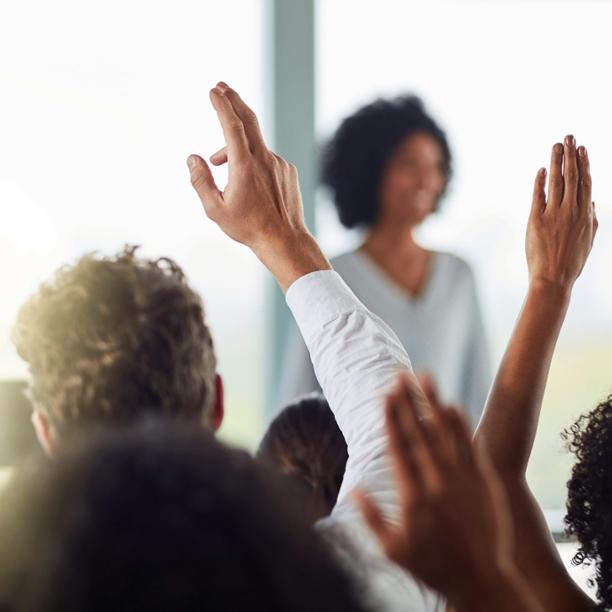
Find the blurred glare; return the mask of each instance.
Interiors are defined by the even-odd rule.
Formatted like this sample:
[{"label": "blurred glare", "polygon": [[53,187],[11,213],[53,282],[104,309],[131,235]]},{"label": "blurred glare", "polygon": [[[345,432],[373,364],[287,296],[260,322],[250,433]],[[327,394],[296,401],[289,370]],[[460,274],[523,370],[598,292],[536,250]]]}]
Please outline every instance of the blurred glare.
[{"label": "blurred glare", "polygon": [[[58,266],[88,251],[114,252],[128,242],[143,245],[143,254],[174,257],[185,269],[193,285],[202,293],[217,345],[221,373],[226,380],[228,410],[223,435],[251,444],[259,433],[263,396],[263,272],[257,261],[241,247],[226,239],[204,216],[189,183],[185,160],[192,151],[208,156],[222,145],[222,136],[208,98],[208,91],[220,78],[237,85],[260,114],[263,106],[263,0],[232,0],[221,3],[181,0],[173,3],[113,0],[97,5],[70,0],[26,0],[5,8],[0,24],[0,96],[2,100],[0,162],[0,259],[2,267],[0,302],[0,378],[25,376],[24,366],[13,351],[8,337],[18,307]],[[223,182],[224,171],[216,173]]]}]

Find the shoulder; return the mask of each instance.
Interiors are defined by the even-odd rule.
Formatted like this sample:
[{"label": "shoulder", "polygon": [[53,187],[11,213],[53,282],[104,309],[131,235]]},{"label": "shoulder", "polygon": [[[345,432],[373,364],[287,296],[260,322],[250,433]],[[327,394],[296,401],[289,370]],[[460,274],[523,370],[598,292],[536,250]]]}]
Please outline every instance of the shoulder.
[{"label": "shoulder", "polygon": [[466,260],[454,254],[446,252],[435,252],[437,259],[432,272],[436,285],[442,288],[442,294],[447,297],[452,294],[456,300],[463,296],[461,300],[466,304],[473,304],[474,301],[478,301],[478,293],[475,275],[471,266]]},{"label": "shoulder", "polygon": [[330,262],[333,268],[343,277],[358,273],[363,274],[366,266],[362,255],[357,250],[353,250],[341,254],[331,258]]},{"label": "shoulder", "polygon": [[455,254],[441,251],[434,251],[438,266],[445,275],[452,276],[455,280],[465,282],[473,282],[474,278],[472,267],[466,260]]}]

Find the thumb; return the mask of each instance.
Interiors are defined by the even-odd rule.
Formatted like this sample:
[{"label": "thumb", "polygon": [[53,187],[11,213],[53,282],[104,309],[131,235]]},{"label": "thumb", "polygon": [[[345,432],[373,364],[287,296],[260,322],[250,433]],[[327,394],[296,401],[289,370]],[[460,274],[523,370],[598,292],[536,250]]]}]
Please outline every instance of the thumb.
[{"label": "thumb", "polygon": [[198,155],[189,155],[187,163],[190,172],[191,182],[201,201],[207,214],[210,216],[211,209],[219,205],[222,200],[222,195],[215,182],[208,164]]}]

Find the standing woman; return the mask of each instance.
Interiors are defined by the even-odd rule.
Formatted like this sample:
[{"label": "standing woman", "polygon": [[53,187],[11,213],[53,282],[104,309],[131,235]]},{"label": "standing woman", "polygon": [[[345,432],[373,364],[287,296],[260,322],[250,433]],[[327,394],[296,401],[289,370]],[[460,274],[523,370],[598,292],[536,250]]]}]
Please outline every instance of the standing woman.
[{"label": "standing woman", "polygon": [[[413,232],[426,218],[437,210],[451,175],[451,155],[445,133],[426,112],[420,99],[414,96],[404,96],[389,100],[378,100],[362,108],[342,122],[324,152],[322,182],[331,190],[341,223],[348,229],[357,228],[365,229],[365,239],[359,248],[330,260],[333,266],[362,302],[393,329],[406,348],[416,371],[425,370],[433,376],[445,401],[462,405],[474,428],[480,417],[491,381],[489,357],[473,273],[467,263],[455,255],[429,250],[417,243]],[[278,399],[286,403],[298,395],[318,388],[307,351],[296,328],[288,339]]]}]

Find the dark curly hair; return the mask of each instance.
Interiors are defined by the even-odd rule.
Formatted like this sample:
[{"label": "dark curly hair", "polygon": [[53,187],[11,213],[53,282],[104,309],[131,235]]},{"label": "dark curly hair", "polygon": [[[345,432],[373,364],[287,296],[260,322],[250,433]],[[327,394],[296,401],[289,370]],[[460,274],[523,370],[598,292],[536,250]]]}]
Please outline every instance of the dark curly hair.
[{"label": "dark curly hair", "polygon": [[336,502],[343,479],[348,457],[347,445],[325,398],[319,394],[310,394],[297,399],[294,403],[285,407],[271,423],[260,444],[257,453],[258,458],[290,478],[294,482],[297,493],[303,500],[302,509],[312,522],[329,514]]},{"label": "dark curly hair", "polygon": [[204,312],[200,298],[188,285],[180,267],[167,257],[153,260],[136,257],[137,247],[127,247],[114,257],[102,257],[95,254],[86,255],[74,265],[61,268],[52,281],[42,285],[37,293],[20,309],[13,333],[13,340],[19,354],[29,365],[31,376],[31,395],[35,408],[46,414],[55,431],[60,435],[77,425],[135,420],[145,414],[159,414],[206,421],[214,403],[216,362],[210,332],[204,320]]},{"label": "dark curly hair", "polygon": [[421,99],[413,95],[405,95],[389,100],[379,99],[361,108],[343,121],[323,151],[322,162],[322,183],[331,190],[341,223],[347,228],[361,226],[370,227],[376,222],[378,213],[378,198],[383,171],[397,148],[406,137],[418,132],[424,132],[432,136],[441,146],[447,183],[450,178],[452,167],[452,157],[445,133],[425,110]]},{"label": "dark curly hair", "polygon": [[210,432],[189,425],[154,421],[115,431],[90,431],[65,443],[54,461],[39,462],[18,473],[4,493],[0,511],[0,609],[15,612],[101,612],[127,610],[132,612],[249,610],[256,612],[362,611],[353,583],[333,559],[323,542],[296,514],[283,496],[273,475],[260,468],[246,453],[224,447]]},{"label": "dark curly hair", "polygon": [[567,430],[562,435],[569,449],[577,457],[568,484],[567,512],[565,522],[569,534],[577,537],[580,547],[573,560],[574,565],[593,563],[596,571],[595,581],[599,603],[598,610],[612,610],[612,396],[610,396],[589,413],[582,416]]}]

